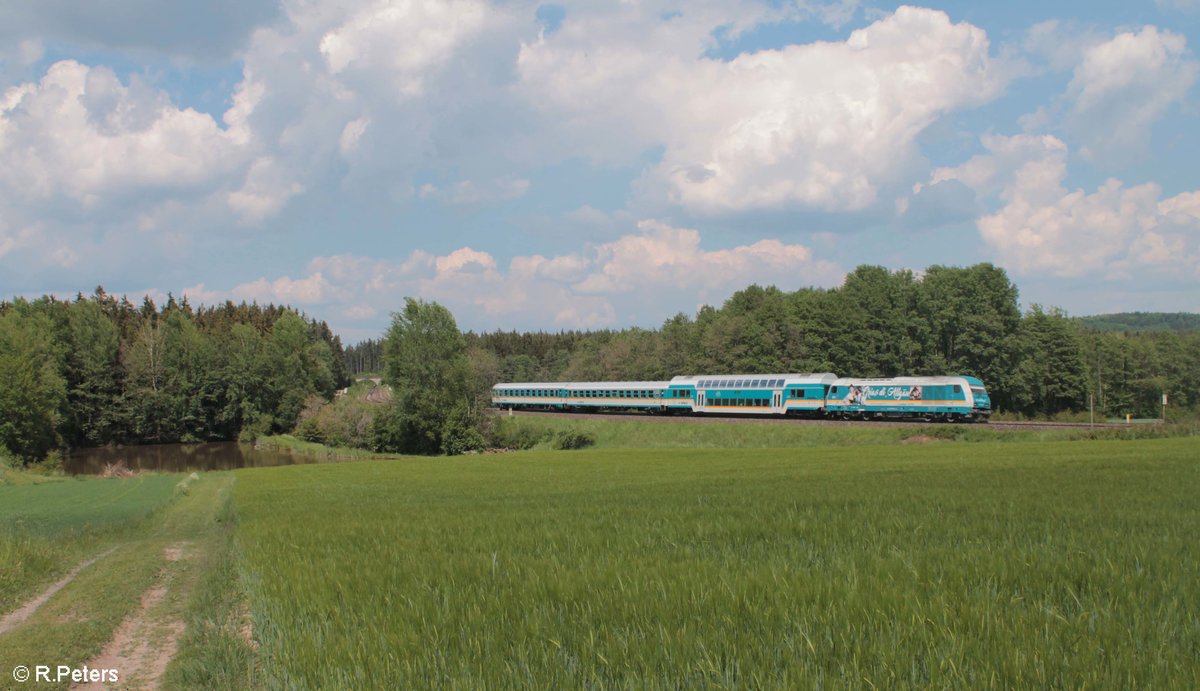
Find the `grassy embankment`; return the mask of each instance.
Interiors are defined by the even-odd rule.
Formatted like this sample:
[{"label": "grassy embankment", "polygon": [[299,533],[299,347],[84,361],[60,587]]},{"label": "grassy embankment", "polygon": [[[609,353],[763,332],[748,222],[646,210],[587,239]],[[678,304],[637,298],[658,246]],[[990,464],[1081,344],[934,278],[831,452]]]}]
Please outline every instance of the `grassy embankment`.
[{"label": "grassy embankment", "polygon": [[924,440],[999,443],[1099,439],[1137,439],[1200,436],[1200,424],[1140,425],[1125,428],[1073,428],[1028,430],[996,429],[984,424],[907,424],[878,426],[833,423],[827,424],[786,423],[770,421],[747,423],[717,420],[647,418],[639,416],[612,416],[607,418],[573,419],[551,415],[535,416],[509,416],[501,414],[494,417],[498,442],[514,447],[547,447],[557,433],[572,430],[592,435],[598,448],[781,448],[896,444],[916,440]]},{"label": "grassy embankment", "polygon": [[[1200,554],[1193,532],[1200,519],[1200,483],[1194,439],[740,449],[617,449],[238,470],[238,536],[267,686],[344,688],[817,687],[1200,687],[1200,619],[1196,617]],[[702,447],[703,426],[688,424],[686,433]]]},{"label": "grassy embankment", "polygon": [[[0,636],[0,660],[8,671],[18,664],[80,667],[100,652],[123,619],[139,611],[145,591],[155,585],[167,589],[168,597],[150,614],[165,621],[192,620],[171,673],[176,681],[185,679],[187,664],[201,656],[208,666],[223,659],[211,649],[216,643],[213,621],[237,630],[227,613],[239,607],[203,600],[213,578],[231,559],[232,525],[227,521],[234,477],[225,472],[192,479],[179,475],[146,475],[125,479],[59,478],[45,483],[0,486],[0,616],[9,613],[83,562],[95,559],[25,620]],[[207,679],[246,681],[252,664],[248,646],[242,641],[243,654],[209,670]],[[177,548],[184,557],[175,562],[164,557],[168,548]],[[209,622],[205,643],[197,644],[192,633],[204,631],[204,622]],[[8,677],[3,678],[0,687],[7,687]]]},{"label": "grassy embankment", "polygon": [[256,448],[286,451],[328,461],[396,459],[400,456],[396,454],[386,454],[373,452],[365,449],[332,446],[301,440],[290,434],[262,436],[255,441]]}]

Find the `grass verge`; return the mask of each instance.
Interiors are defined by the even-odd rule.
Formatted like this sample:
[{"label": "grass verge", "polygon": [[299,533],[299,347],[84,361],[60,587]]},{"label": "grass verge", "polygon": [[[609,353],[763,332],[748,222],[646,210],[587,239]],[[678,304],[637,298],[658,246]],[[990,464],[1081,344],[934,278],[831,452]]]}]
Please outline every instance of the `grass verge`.
[{"label": "grass verge", "polygon": [[[78,502],[85,507],[89,497],[108,497],[95,505],[102,507],[125,506],[132,512],[127,519],[132,524],[106,533],[84,533],[84,538],[60,540],[63,531],[44,538],[59,557],[78,549],[78,544],[86,542],[96,551],[105,550],[107,554],[86,568],[16,628],[0,635],[0,659],[9,669],[18,664],[33,668],[38,665],[81,667],[100,653],[123,620],[142,609],[145,595],[152,586],[166,588],[167,597],[150,612],[154,618],[169,622],[183,621],[199,582],[212,565],[210,555],[218,538],[217,508],[228,501],[233,476],[227,473],[205,475],[176,489],[182,476],[143,476],[168,483],[173,500],[165,508],[137,518],[134,508],[142,505],[126,496],[121,499],[109,496],[110,484],[122,481],[93,479],[69,481]],[[186,556],[176,561],[164,558],[169,549],[183,545]],[[17,488],[27,493],[43,489],[39,486]],[[65,683],[38,686],[42,688],[65,687]],[[21,494],[22,501],[33,501],[30,494]],[[131,671],[124,668],[126,680]]]},{"label": "grass verge", "polygon": [[1121,429],[1106,428],[1086,429],[1075,428],[1030,430],[992,429],[980,424],[911,424],[882,426],[761,422],[742,424],[723,421],[697,421],[690,419],[651,419],[617,416],[601,419],[571,419],[552,416],[516,416],[496,415],[494,435],[498,443],[514,448],[549,449],[556,436],[569,430],[593,435],[596,448],[787,448],[889,445],[913,440],[994,443],[1018,443],[1067,440],[1126,439],[1149,439],[1200,436],[1200,425],[1170,425]]},{"label": "grass verge", "polygon": [[242,590],[235,544],[236,517],[232,503],[233,486],[229,483],[217,497],[214,529],[202,543],[198,568],[201,573],[186,614],[186,627],[178,652],[167,671],[164,685],[168,688],[191,689],[245,689],[258,687],[255,655],[250,635],[248,606]]},{"label": "grass verge", "polygon": [[398,458],[397,454],[382,454],[363,449],[327,446],[319,443],[303,441],[291,435],[284,435],[260,436],[255,443],[256,448],[268,450],[284,451],[327,460],[367,460],[390,459]]}]

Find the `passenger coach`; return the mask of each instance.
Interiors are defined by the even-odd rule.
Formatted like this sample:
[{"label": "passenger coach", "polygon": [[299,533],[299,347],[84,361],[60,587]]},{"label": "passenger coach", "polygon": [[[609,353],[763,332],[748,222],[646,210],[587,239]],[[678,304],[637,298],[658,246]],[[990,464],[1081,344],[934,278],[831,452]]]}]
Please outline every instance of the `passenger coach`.
[{"label": "passenger coach", "polygon": [[967,376],[903,377],[884,379],[839,378],[833,373],[678,376],[669,381],[500,383],[492,388],[492,403],[497,408],[556,411],[636,412],[781,416],[806,416],[864,420],[885,419],[911,419],[953,421],[986,421],[991,413],[990,399],[981,380]]}]

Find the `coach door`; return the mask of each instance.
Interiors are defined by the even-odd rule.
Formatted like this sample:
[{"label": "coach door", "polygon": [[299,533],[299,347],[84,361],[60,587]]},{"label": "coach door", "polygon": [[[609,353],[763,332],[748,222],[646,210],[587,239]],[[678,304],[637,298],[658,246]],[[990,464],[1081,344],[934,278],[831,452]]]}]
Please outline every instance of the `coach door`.
[{"label": "coach door", "polygon": [[705,391],[697,391],[697,408],[702,410],[705,406]]},{"label": "coach door", "polygon": [[774,412],[779,412],[782,407],[782,391],[774,391],[772,397],[772,408]]}]

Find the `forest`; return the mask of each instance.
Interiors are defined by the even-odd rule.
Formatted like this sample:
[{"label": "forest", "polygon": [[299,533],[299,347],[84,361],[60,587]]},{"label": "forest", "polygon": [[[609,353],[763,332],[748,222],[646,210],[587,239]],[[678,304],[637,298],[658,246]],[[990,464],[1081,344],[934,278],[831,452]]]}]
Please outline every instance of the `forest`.
[{"label": "forest", "polygon": [[[634,329],[586,332],[532,333],[502,332],[465,334],[470,357],[480,381],[660,380],[681,374],[802,372],[830,372],[859,377],[953,374],[976,375],[987,383],[997,410],[1036,418],[1086,411],[1092,403],[1098,416],[1158,417],[1163,393],[1168,394],[1171,410],[1194,409],[1200,401],[1200,331],[1161,328],[1165,324],[1187,326],[1195,315],[1113,315],[1124,322],[1149,324],[1152,330],[1099,330],[1054,308],[1033,305],[1021,312],[1017,288],[1002,269],[986,263],[968,267],[932,266],[920,274],[874,266],[858,266],[838,288],[782,291],[772,287],[751,286],[732,295],[721,307],[703,307],[694,317],[678,313],[656,330]],[[381,344],[372,340],[347,351],[362,362],[381,357]]]},{"label": "forest", "polygon": [[[139,306],[99,289],[68,301],[50,297],[0,303],[0,452],[30,463],[57,449],[102,445],[230,440],[295,430],[303,438],[395,451],[461,451],[480,446],[486,431],[481,412],[493,383],[505,381],[663,380],[680,374],[826,372],[858,377],[952,374],[976,375],[987,383],[997,411],[1033,417],[1051,417],[1095,409],[1097,416],[1158,417],[1164,392],[1172,413],[1194,415],[1200,403],[1200,333],[1188,315],[1111,315],[1106,320],[1077,320],[1054,308],[1031,305],[1022,313],[1017,289],[1002,268],[983,263],[969,267],[932,266],[920,273],[859,266],[838,288],[788,291],[753,285],[735,293],[722,305],[671,317],[660,328],[589,331],[460,333],[453,316],[439,304],[404,298],[388,333],[346,349],[326,324],[285,306],[227,303],[197,309],[172,297],[159,307],[146,297]],[[381,373],[396,397],[383,407],[347,397],[333,404],[334,393],[361,372]],[[1145,325],[1148,330],[1111,328],[1120,323]]]},{"label": "forest", "polygon": [[97,288],[94,294],[64,301],[51,297],[0,303],[0,451],[26,462],[39,460],[55,449],[103,445],[231,440],[244,433],[291,431],[307,399],[316,395],[328,399],[349,380],[341,341],[324,322],[309,320],[290,307],[226,303],[198,309],[171,297],[160,307],[147,297],[139,306]]}]

